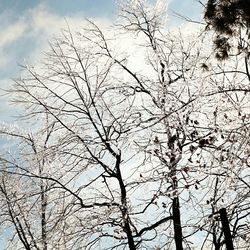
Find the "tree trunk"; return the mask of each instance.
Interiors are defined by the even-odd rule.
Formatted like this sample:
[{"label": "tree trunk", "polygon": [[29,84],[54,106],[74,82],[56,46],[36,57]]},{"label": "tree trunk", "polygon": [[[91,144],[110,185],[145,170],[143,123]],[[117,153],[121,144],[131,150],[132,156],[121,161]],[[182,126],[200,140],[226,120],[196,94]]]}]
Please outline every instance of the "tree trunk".
[{"label": "tree trunk", "polygon": [[178,196],[174,198],[173,203],[173,210],[172,208],[173,214],[174,232],[174,236],[176,248],[176,250],[183,250],[183,244],[182,246],[183,239],[181,223],[180,213],[179,200]]},{"label": "tree trunk", "polygon": [[225,241],[227,250],[234,250],[232,239],[232,236],[231,235],[229,223],[226,210],[227,209],[223,208],[219,210],[221,220],[223,231],[225,237]]},{"label": "tree trunk", "polygon": [[214,250],[220,250],[221,245],[219,240],[217,238],[216,226],[214,223],[213,228],[213,238]]},{"label": "tree trunk", "polygon": [[129,247],[130,250],[136,250],[135,244],[134,241],[131,230],[130,226],[127,220],[125,223],[125,228],[128,239],[128,243]]},{"label": "tree trunk", "polygon": [[46,207],[47,205],[45,192],[44,191],[42,186],[41,190],[42,188],[41,199],[41,220],[42,236],[42,240],[43,248],[41,249],[46,250],[47,250],[47,240],[46,223]]},{"label": "tree trunk", "polygon": [[118,155],[116,157],[116,172],[117,170],[116,176],[118,180],[121,192],[121,197],[122,209],[121,209],[123,221],[124,223],[124,230],[127,236],[129,248],[131,250],[136,250],[136,248],[129,221],[129,218],[127,204],[127,193],[126,188],[123,181],[120,169],[121,157],[122,156]]}]

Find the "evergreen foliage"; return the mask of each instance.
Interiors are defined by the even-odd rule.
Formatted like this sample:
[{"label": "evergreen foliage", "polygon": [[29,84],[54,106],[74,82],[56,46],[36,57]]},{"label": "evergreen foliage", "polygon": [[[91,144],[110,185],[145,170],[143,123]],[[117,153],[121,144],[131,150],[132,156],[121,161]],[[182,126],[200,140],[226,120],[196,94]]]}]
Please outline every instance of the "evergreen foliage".
[{"label": "evergreen foliage", "polygon": [[236,38],[242,37],[242,33],[246,32],[247,38],[247,42],[247,46],[242,46],[239,41],[237,48],[239,53],[240,52],[246,51],[248,46],[249,34],[248,30],[250,26],[250,0],[208,0],[205,11],[204,17],[207,24],[207,29],[212,29],[216,32],[216,36],[214,42],[216,53],[216,58],[220,60],[227,59],[231,50],[236,46],[233,41],[235,37]]}]

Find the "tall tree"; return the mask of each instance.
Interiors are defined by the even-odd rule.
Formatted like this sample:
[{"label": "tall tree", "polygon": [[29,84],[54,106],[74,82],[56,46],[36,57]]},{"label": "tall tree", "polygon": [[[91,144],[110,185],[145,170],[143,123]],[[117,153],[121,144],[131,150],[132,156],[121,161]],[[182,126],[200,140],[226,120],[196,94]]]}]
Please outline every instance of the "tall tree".
[{"label": "tall tree", "polygon": [[[73,33],[68,29],[52,42],[43,62],[36,67],[24,66],[25,74],[18,80],[10,91],[13,103],[24,106],[23,118],[36,123],[31,132],[2,127],[1,134],[22,142],[16,148],[16,153],[1,155],[1,173],[3,178],[0,188],[3,207],[2,222],[8,220],[19,248],[28,249],[187,249],[222,248],[225,243],[218,215],[221,208],[226,208],[229,226],[234,244],[249,246],[245,224],[248,217],[248,175],[249,125],[248,106],[249,100],[248,73],[244,58],[238,56],[232,57],[229,66],[223,67],[210,58],[211,51],[204,38],[177,32],[166,32],[164,1],[158,1],[154,6],[141,0],[125,1],[120,7],[119,19],[113,29],[113,34],[108,34],[92,21],[86,22],[84,32]],[[13,193],[10,180],[18,184]]]},{"label": "tall tree", "polygon": [[[208,0],[206,5],[204,17],[207,23],[207,28],[215,30],[216,36],[214,42],[216,50],[216,57],[221,60],[228,58],[230,52],[244,52],[249,53],[249,39],[250,17],[250,0]],[[234,38],[237,38],[235,43]]]}]

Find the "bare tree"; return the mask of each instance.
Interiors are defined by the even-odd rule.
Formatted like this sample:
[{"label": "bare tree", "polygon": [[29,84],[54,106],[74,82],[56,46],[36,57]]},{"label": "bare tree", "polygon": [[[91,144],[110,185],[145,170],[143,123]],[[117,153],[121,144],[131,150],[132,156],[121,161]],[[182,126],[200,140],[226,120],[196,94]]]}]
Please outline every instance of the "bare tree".
[{"label": "bare tree", "polygon": [[[3,205],[2,226],[7,221],[13,232],[13,238],[10,243],[24,249],[175,249],[222,249],[225,244],[219,213],[226,208],[233,243],[249,247],[247,232],[249,186],[248,182],[249,118],[247,114],[249,97],[247,83],[249,77],[245,58],[235,57],[225,64],[216,64],[210,56],[211,51],[202,34],[198,38],[179,32],[167,32],[164,26],[165,11],[160,0],[154,5],[148,5],[142,0],[124,2],[120,7],[121,11],[112,36],[106,34],[95,23],[88,21],[83,32],[73,33],[68,29],[51,42],[49,51],[41,64],[36,67],[25,66],[25,73],[9,91],[15,104],[22,105],[25,111],[23,118],[35,125],[31,133],[2,127],[1,133],[22,143],[16,147],[16,153],[1,155],[1,201]],[[11,190],[11,180],[18,186],[15,190]],[[131,43],[131,47],[123,46],[124,41]]]}]

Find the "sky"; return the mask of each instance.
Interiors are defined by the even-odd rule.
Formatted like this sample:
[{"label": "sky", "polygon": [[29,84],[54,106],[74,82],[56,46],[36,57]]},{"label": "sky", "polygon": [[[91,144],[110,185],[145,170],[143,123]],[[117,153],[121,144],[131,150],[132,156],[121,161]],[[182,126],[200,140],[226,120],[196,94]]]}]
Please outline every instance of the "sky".
[{"label": "sky", "polygon": [[[48,41],[55,35],[59,33],[61,29],[65,27],[67,23],[75,28],[80,28],[84,18],[89,18],[95,20],[102,20],[106,22],[112,22],[117,12],[116,6],[113,0],[0,0],[0,21],[1,25],[0,34],[0,122],[15,123],[16,119],[17,107],[11,107],[8,103],[8,99],[4,94],[5,92],[1,89],[9,89],[13,83],[14,79],[18,78],[22,72],[20,65],[29,64],[36,64],[42,56],[48,45]],[[169,26],[174,27],[181,27],[186,24],[184,20],[175,17],[175,13],[185,16],[193,20],[200,20],[202,9],[197,0],[170,0],[168,10],[169,18]],[[3,244],[0,239],[0,250],[4,249]]]},{"label": "sky", "polygon": [[[67,21],[70,26],[79,25],[84,18],[99,19],[103,19],[110,21],[115,18],[117,10],[116,6],[113,0],[26,0],[0,0],[0,21],[1,25],[0,36],[0,89],[7,89],[12,85],[13,79],[17,78],[21,73],[21,69],[20,65],[27,64],[35,64],[45,50],[48,43],[52,36],[58,33],[61,28],[65,27]],[[179,26],[184,21],[178,18],[174,18],[174,12],[176,12],[194,19],[199,19],[201,11],[201,7],[196,0],[170,0],[169,7],[169,24],[172,26]],[[7,98],[2,96],[4,92],[0,90],[0,110],[1,116],[0,121],[13,122],[13,117],[16,109],[11,108],[8,104]],[[189,7],[192,2],[192,8]]]},{"label": "sky", "polygon": [[[9,89],[13,83],[13,79],[18,78],[21,74],[22,70],[20,65],[35,64],[42,55],[48,45],[48,41],[55,35],[59,33],[61,29],[65,27],[67,22],[72,26],[81,26],[81,22],[86,18],[97,19],[101,19],[109,22],[116,17],[117,9],[115,0],[24,0],[0,0],[0,22],[1,24],[0,35],[0,122],[14,122],[17,109],[10,106],[7,97],[2,95],[5,93],[2,89]],[[175,13],[185,16],[193,20],[199,20],[202,12],[201,6],[197,0],[169,0],[168,15],[168,20],[169,26],[181,27],[185,21],[175,16]]]},{"label": "sky", "polygon": [[[34,64],[39,58],[53,35],[58,33],[66,24],[66,19],[70,26],[79,25],[84,18],[112,20],[115,16],[117,9],[114,0],[26,0],[0,0],[0,20],[1,24],[0,37],[0,88],[7,88],[11,85],[12,79],[19,76],[21,69],[20,64]],[[184,15],[192,19],[197,20],[201,15],[201,7],[197,0],[170,0],[169,7],[169,25],[174,26],[179,26],[185,21],[178,18],[174,17],[174,12]],[[6,108],[6,104],[0,106],[1,115],[7,116],[3,113]]]},{"label": "sky", "polygon": [[[0,21],[1,25],[0,34],[0,124],[5,123],[12,124],[18,122],[17,114],[21,112],[17,106],[10,105],[9,101],[10,97],[6,95],[6,90],[10,89],[13,84],[15,79],[17,79],[21,76],[23,71],[21,65],[36,65],[43,57],[44,53],[48,48],[49,41],[60,33],[63,28],[67,28],[67,24],[72,29],[81,31],[83,27],[85,19],[87,18],[102,24],[110,24],[115,20],[118,10],[115,2],[124,0],[0,0]],[[188,24],[184,19],[177,17],[176,13],[193,20],[201,20],[202,12],[202,7],[198,0],[165,0],[168,4],[168,11],[167,26],[171,27],[180,28]],[[147,0],[153,2],[158,0]],[[2,143],[0,137],[0,144]]]},{"label": "sky", "polygon": [[[47,50],[49,41],[68,25],[72,28],[81,30],[85,17],[94,20],[98,20],[102,22],[110,23],[116,18],[117,8],[116,1],[124,1],[122,0],[0,0],[0,21],[1,25],[0,34],[0,122],[13,123],[17,121],[16,116],[20,110],[16,107],[10,106],[9,98],[4,90],[10,89],[15,79],[18,79],[22,73],[22,69],[21,65],[36,65],[42,57],[44,52]],[[176,16],[175,12],[194,20],[199,20],[202,12],[201,4],[198,3],[198,0],[165,0],[168,4],[168,25],[172,27],[181,27],[181,25],[185,25],[186,21]],[[152,2],[157,0],[148,0]]]}]

